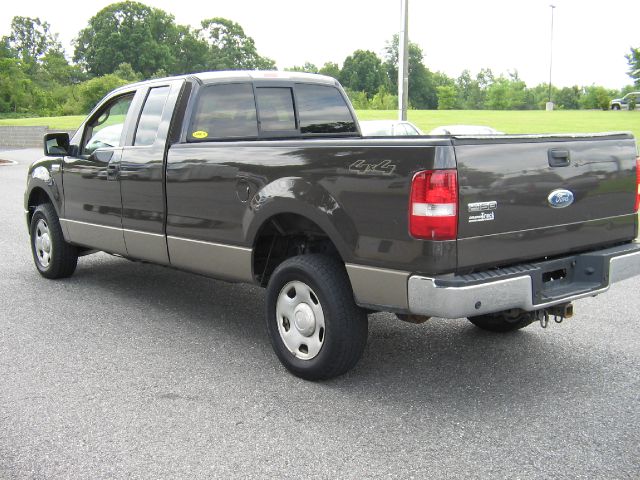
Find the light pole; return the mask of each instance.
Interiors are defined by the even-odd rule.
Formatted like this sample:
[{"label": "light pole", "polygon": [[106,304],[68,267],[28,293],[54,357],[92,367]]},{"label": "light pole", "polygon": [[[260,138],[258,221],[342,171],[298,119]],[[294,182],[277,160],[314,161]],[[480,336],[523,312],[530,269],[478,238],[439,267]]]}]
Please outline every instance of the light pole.
[{"label": "light pole", "polygon": [[401,0],[401,29],[398,40],[398,98],[399,120],[403,121],[407,121],[408,89],[408,62],[409,58],[408,45],[408,0]]},{"label": "light pole", "polygon": [[553,41],[554,19],[554,11],[557,6],[550,4],[551,12],[551,22],[550,45],[550,55],[549,78],[549,84],[548,101],[546,105],[546,111],[552,111],[554,107],[551,97],[552,93],[552,76],[553,54]]}]

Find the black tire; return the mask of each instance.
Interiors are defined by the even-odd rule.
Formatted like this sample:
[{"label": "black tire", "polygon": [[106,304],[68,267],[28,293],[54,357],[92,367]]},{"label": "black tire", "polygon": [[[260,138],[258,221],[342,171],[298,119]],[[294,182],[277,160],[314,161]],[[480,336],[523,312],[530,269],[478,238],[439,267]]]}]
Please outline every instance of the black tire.
[{"label": "black tire", "polygon": [[533,315],[527,312],[523,312],[517,315],[509,315],[504,312],[497,312],[499,313],[488,314],[471,317],[467,319],[477,327],[483,330],[500,333],[506,333],[524,328],[531,324],[535,319]]},{"label": "black tire", "polygon": [[619,110],[622,108],[618,105],[613,105],[612,108],[612,110]]},{"label": "black tire", "polygon": [[[368,321],[365,311],[355,304],[351,287],[344,265],[336,259],[324,255],[310,254],[290,258],[278,266],[269,280],[266,295],[266,317],[267,329],[274,351],[283,365],[293,374],[307,380],[329,379],[343,374],[354,367],[363,354],[368,335]],[[310,300],[304,302],[305,294]],[[295,310],[291,316],[288,309]],[[309,316],[305,312],[314,313]],[[293,336],[285,340],[289,334]]]},{"label": "black tire", "polygon": [[36,267],[41,275],[50,279],[64,278],[72,275],[76,269],[78,256],[76,247],[67,243],[64,239],[59,219],[53,206],[48,203],[37,206],[33,214],[30,225],[30,240],[33,258]]}]

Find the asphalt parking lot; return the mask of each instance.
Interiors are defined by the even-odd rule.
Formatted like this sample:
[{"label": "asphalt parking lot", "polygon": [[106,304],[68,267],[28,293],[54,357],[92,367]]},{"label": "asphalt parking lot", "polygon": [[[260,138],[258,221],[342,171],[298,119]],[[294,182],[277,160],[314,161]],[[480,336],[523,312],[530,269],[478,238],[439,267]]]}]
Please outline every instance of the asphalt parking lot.
[{"label": "asphalt parking lot", "polygon": [[371,316],[369,342],[363,359],[351,373],[329,382],[311,383],[293,377],[280,366],[270,347],[263,323],[264,295],[259,288],[226,283],[100,254],[81,258],[74,277],[56,282],[41,278],[33,267],[23,215],[22,196],[28,159],[39,155],[40,149],[0,153],[0,158],[16,159],[19,164],[0,168],[0,478],[375,478],[638,478],[640,474],[640,346],[638,279],[628,280],[601,297],[575,302],[576,317],[544,330],[537,325],[503,336],[481,332],[465,320],[434,319],[422,325],[404,324],[388,313]]}]

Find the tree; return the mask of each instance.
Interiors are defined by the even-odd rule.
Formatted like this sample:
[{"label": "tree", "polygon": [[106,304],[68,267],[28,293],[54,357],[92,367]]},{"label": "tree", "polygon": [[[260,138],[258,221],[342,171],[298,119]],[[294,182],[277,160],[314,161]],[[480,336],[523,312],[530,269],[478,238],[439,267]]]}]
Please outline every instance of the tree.
[{"label": "tree", "polygon": [[28,110],[32,87],[32,83],[25,72],[21,67],[20,60],[13,58],[0,58],[0,112],[23,112]]},{"label": "tree", "polygon": [[493,110],[504,110],[523,109],[527,108],[527,90],[525,82],[520,79],[517,72],[509,73],[509,78],[502,76],[495,80],[488,86],[487,91],[486,107]]},{"label": "tree", "polygon": [[161,68],[171,72],[174,61],[174,52],[180,36],[173,17],[162,10],[150,7],[138,2],[127,1],[112,4],[101,10],[89,20],[88,26],[79,32],[74,53],[74,60],[80,64],[92,75],[103,75],[111,73],[122,63],[129,63],[134,71],[141,73],[145,78]]},{"label": "tree", "polygon": [[577,85],[572,87],[564,87],[555,93],[554,97],[555,101],[559,108],[568,110],[572,110],[579,109],[580,107],[581,90]]},{"label": "tree", "polygon": [[580,101],[582,109],[598,109],[607,110],[609,107],[610,100],[614,95],[613,93],[608,91],[604,87],[592,85],[593,86],[586,87]]},{"label": "tree", "polygon": [[106,94],[115,89],[130,82],[113,74],[108,74],[100,77],[93,78],[83,83],[78,87],[79,95],[78,105],[81,113],[88,113]]},{"label": "tree", "polygon": [[370,99],[377,93],[381,86],[385,85],[385,73],[380,59],[373,51],[356,50],[353,54],[347,57],[344,62],[340,75],[340,81],[343,85],[352,90],[365,92]]},{"label": "tree", "polygon": [[438,103],[438,110],[449,110],[457,108],[457,99],[458,93],[456,89],[455,85],[441,85],[437,87]]},{"label": "tree", "polygon": [[312,73],[318,73],[319,69],[313,64],[309,62],[305,62],[303,66],[294,66],[289,68],[285,68],[285,71],[297,72]]},{"label": "tree", "polygon": [[196,73],[206,71],[209,58],[209,45],[206,40],[200,37],[198,30],[193,30],[187,26],[177,25],[177,41],[173,49],[173,54],[174,58],[171,73],[176,74]]},{"label": "tree", "polygon": [[275,69],[275,62],[268,58],[260,56],[257,51],[254,40],[246,35],[242,27],[233,21],[219,17],[206,19],[201,22],[202,29],[198,31],[200,37],[209,43],[209,55],[207,67],[213,70],[253,70],[257,69],[266,70]]},{"label": "tree", "polygon": [[330,62],[326,62],[323,66],[319,71],[318,74],[329,76],[337,79],[340,78],[341,71],[337,63]]},{"label": "tree", "polygon": [[630,67],[628,74],[634,81],[636,87],[640,87],[640,48],[631,48],[629,54],[625,55]]},{"label": "tree", "polygon": [[[423,62],[423,53],[421,48],[417,44],[410,42],[409,47],[408,97],[411,108],[422,109],[433,109],[437,108],[438,102],[436,87],[432,73],[426,67]],[[397,91],[398,68],[399,46],[399,38],[397,34],[392,37],[391,43],[387,43],[385,50],[385,67],[390,87],[392,91]]]},{"label": "tree", "polygon": [[12,18],[10,35],[3,42],[9,50],[14,52],[16,57],[21,59],[24,65],[33,73],[38,63],[49,53],[62,53],[63,49],[56,35],[51,32],[49,23],[41,21],[39,18],[17,16]]}]

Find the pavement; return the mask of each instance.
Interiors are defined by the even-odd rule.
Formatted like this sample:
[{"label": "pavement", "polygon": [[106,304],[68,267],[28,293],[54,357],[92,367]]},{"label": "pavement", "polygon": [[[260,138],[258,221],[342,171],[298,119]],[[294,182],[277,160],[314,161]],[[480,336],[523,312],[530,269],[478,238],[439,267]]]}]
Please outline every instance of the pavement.
[{"label": "pavement", "polygon": [[640,345],[638,279],[622,282],[605,295],[575,302],[576,317],[544,330],[536,325],[504,336],[482,332],[465,320],[433,319],[422,325],[403,324],[389,314],[371,315],[368,346],[358,366],[344,377],[314,384],[289,375],[272,354],[263,322],[264,294],[260,288],[217,281],[156,266],[131,262],[101,253],[81,258],[74,277],[54,282],[40,277],[33,266],[21,206],[27,162],[40,155],[40,149],[0,152],[0,158],[16,160],[18,165],[0,167],[0,470],[1,479],[238,478],[467,478],[578,478],[637,479],[640,474]]}]

